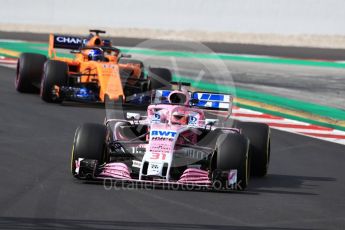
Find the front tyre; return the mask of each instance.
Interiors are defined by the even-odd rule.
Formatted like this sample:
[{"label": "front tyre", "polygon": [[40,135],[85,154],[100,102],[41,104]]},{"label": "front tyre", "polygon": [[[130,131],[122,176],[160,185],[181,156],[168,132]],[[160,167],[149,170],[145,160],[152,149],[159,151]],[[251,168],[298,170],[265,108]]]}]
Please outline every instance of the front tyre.
[{"label": "front tyre", "polygon": [[170,70],[165,68],[149,68],[148,76],[149,82],[149,90],[166,89],[171,89],[172,74]]},{"label": "front tyre", "polygon": [[106,161],[105,145],[106,137],[107,130],[105,125],[89,123],[87,123],[77,128],[75,133],[71,157],[71,172],[73,176],[78,177],[76,170],[76,165],[79,158],[97,160],[100,165]]},{"label": "front tyre", "polygon": [[67,85],[68,77],[68,67],[67,63],[59,61],[53,60],[48,60],[45,64],[44,68],[43,77],[43,78],[41,82],[41,90],[40,94],[43,101],[50,103],[60,103],[62,102],[62,98],[54,92],[54,87],[56,86],[60,88],[63,86]]},{"label": "front tyre", "polygon": [[[247,187],[250,175],[250,166],[249,168],[250,161],[248,151],[248,145],[249,147],[248,139],[242,135],[237,133],[226,133],[218,136],[216,144],[215,152],[212,158],[211,165],[212,170],[214,174],[218,172],[230,172],[230,170],[237,170],[237,184],[230,189],[243,190]],[[221,186],[225,187],[224,183],[228,183],[227,178],[220,183],[224,184]],[[217,182],[215,177],[213,183]]]}]

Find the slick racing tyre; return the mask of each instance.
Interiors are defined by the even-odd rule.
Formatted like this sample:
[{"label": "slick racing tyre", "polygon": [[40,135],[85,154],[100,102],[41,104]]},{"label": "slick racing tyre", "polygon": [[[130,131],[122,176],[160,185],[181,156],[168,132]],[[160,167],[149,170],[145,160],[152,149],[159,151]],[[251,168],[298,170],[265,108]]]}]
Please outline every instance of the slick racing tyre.
[{"label": "slick racing tyre", "polygon": [[64,86],[67,84],[68,78],[68,67],[67,63],[59,61],[53,60],[49,60],[44,64],[44,69],[43,76],[41,84],[41,92],[40,92],[42,100],[49,103],[60,103],[62,102],[62,98],[57,96],[53,92],[54,86],[58,86],[59,87]]},{"label": "slick racing tyre", "polygon": [[39,87],[42,76],[44,63],[45,63],[47,59],[45,55],[30,53],[22,53],[19,58],[17,64],[16,74],[15,85],[17,91],[23,93],[39,93]]},{"label": "slick racing tyre", "polygon": [[76,165],[79,158],[97,160],[99,164],[105,163],[106,158],[105,150],[106,130],[106,126],[99,124],[87,123],[77,128],[75,133],[71,157],[71,171],[72,175],[77,176],[76,169]]},{"label": "slick racing tyre", "polygon": [[221,183],[223,188],[227,186],[227,178],[221,178],[221,175],[215,175],[224,172],[230,172],[230,170],[237,170],[237,184],[232,187],[232,189],[239,190],[243,190],[247,187],[250,175],[250,161],[248,151],[248,139],[242,135],[237,133],[226,133],[218,136],[216,146],[215,152],[212,158],[213,171],[212,180],[213,183]]},{"label": "slick racing tyre", "polygon": [[240,129],[241,133],[249,139],[250,144],[249,153],[251,156],[251,172],[252,176],[261,177],[265,176],[268,170],[270,158],[270,129],[267,124],[251,122],[236,122],[235,125],[236,128]]},{"label": "slick racing tyre", "polygon": [[172,74],[170,70],[165,68],[149,68],[148,74],[149,82],[149,90],[162,89],[171,89]]}]

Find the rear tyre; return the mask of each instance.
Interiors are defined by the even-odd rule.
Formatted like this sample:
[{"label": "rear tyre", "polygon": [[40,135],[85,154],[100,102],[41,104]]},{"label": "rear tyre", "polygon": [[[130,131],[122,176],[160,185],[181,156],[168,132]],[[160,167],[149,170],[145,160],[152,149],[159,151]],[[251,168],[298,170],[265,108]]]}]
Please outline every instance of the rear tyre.
[{"label": "rear tyre", "polygon": [[253,176],[260,177],[267,175],[269,165],[270,157],[270,129],[267,124],[251,122],[236,122],[235,127],[241,130],[241,133],[249,139],[250,143],[249,153],[251,157],[252,161],[251,168],[251,173]]},{"label": "rear tyre", "polygon": [[[250,168],[249,166],[250,162],[248,152],[248,139],[242,135],[237,133],[229,133],[225,134],[221,134],[217,139],[216,147],[216,151],[212,158],[212,164],[211,168],[214,168],[213,173],[221,171],[228,171],[236,169],[237,171],[237,184],[231,189],[239,190],[243,190],[247,187],[249,179],[250,173]],[[227,178],[225,178],[225,182],[227,183]],[[214,183],[218,181],[213,181]]]},{"label": "rear tyre", "polygon": [[106,161],[105,145],[106,135],[106,126],[99,124],[87,123],[77,128],[75,133],[73,145],[72,149],[71,162],[71,171],[72,175],[77,176],[76,170],[76,163],[79,158],[97,160],[100,165]]},{"label": "rear tyre", "polygon": [[41,81],[43,70],[43,66],[47,59],[45,55],[30,53],[22,53],[19,58],[17,64],[15,84],[15,87],[18,92],[25,93],[39,93],[39,86]]},{"label": "rear tyre", "polygon": [[53,92],[54,86],[58,86],[59,87],[67,85],[68,77],[68,67],[67,63],[59,61],[53,60],[48,60],[45,64],[44,68],[43,77],[41,84],[41,97],[43,101],[50,103],[59,103],[63,102],[61,97],[57,97]]},{"label": "rear tyre", "polygon": [[149,90],[164,89],[171,89],[172,74],[170,70],[165,68],[149,68],[148,76],[149,80]]}]

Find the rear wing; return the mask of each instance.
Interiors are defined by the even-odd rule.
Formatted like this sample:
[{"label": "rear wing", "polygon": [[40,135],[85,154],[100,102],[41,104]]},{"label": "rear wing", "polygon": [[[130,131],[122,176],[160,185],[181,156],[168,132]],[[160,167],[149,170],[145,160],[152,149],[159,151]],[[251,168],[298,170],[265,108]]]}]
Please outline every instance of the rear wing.
[{"label": "rear wing", "polygon": [[206,92],[193,92],[191,95],[191,100],[194,106],[205,109],[214,110],[225,111],[229,111],[231,112],[233,100],[233,96],[229,94],[225,94]]},{"label": "rear wing", "polygon": [[[50,58],[54,56],[55,58],[56,54],[55,48],[56,49],[61,49],[78,50],[82,47],[88,46],[92,47],[92,46],[112,48],[112,44],[110,40],[106,39],[101,39],[98,35],[91,35],[87,38],[72,36],[60,35],[50,34],[49,37],[49,43],[48,54]],[[91,32],[97,31],[100,32],[97,30],[91,30]]]},{"label": "rear wing", "polygon": [[[232,108],[233,98],[233,96],[229,94],[214,93],[208,92],[188,92],[190,98],[189,105],[203,109],[210,110],[227,111],[231,112]],[[156,104],[169,104],[169,100],[168,100],[170,93],[175,92],[174,90],[157,90],[153,92],[151,103]]]},{"label": "rear wing", "polygon": [[80,48],[82,45],[85,39],[78,37],[71,36],[59,35],[50,34],[49,39],[49,46],[48,53],[49,57],[56,56],[56,53],[55,48],[64,49],[76,50]]}]

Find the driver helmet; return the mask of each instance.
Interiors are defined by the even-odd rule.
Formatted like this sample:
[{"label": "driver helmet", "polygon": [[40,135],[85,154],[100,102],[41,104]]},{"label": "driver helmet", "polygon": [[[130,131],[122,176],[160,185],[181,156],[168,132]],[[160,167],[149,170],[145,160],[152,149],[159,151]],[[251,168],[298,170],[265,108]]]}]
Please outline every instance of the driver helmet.
[{"label": "driver helmet", "polygon": [[174,112],[173,113],[171,119],[171,123],[174,124],[183,125],[187,125],[188,121],[188,116],[187,114],[176,111]]},{"label": "driver helmet", "polygon": [[103,54],[101,50],[97,49],[94,49],[90,50],[88,54],[88,58],[89,60],[98,61],[103,59]]}]

